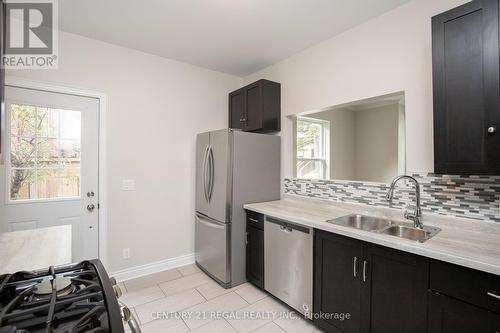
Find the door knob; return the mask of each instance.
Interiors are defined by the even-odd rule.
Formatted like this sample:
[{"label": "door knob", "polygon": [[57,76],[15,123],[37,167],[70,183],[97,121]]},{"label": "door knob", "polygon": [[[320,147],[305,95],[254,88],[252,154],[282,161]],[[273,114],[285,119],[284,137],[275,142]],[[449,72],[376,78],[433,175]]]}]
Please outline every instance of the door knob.
[{"label": "door knob", "polygon": [[87,209],[90,213],[91,212],[95,209],[95,205],[94,204],[91,204],[87,205]]},{"label": "door knob", "polygon": [[494,134],[496,131],[496,127],[492,126],[487,129],[487,130],[489,134]]}]

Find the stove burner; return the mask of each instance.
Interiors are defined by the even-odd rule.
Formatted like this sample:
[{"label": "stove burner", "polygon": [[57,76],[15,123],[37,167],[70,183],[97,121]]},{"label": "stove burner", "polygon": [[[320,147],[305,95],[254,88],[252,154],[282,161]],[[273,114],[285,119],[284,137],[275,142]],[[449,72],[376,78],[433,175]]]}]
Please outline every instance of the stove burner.
[{"label": "stove burner", "polygon": [[58,297],[68,295],[75,291],[75,287],[72,283],[71,279],[66,277],[58,277],[54,279],[48,279],[41,282],[36,285],[34,291],[33,290],[34,297],[39,299],[49,297],[53,294],[53,286],[54,282],[56,291]]},{"label": "stove burner", "polygon": [[65,266],[51,267],[47,270],[0,275],[0,332],[10,332],[43,333],[52,332],[65,333],[72,332],[76,333],[93,332],[106,333],[104,332],[123,333],[123,325],[119,307],[111,284],[103,266],[98,259]]}]

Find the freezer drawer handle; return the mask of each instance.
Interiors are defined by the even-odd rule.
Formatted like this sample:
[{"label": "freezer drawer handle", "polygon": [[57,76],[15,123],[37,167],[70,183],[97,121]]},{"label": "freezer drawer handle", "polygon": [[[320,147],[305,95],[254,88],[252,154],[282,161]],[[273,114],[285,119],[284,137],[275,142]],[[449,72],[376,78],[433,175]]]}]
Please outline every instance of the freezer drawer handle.
[{"label": "freezer drawer handle", "polygon": [[225,226],[222,224],[217,223],[207,219],[200,216],[197,216],[199,222],[209,227],[214,228],[220,229],[224,229]]}]

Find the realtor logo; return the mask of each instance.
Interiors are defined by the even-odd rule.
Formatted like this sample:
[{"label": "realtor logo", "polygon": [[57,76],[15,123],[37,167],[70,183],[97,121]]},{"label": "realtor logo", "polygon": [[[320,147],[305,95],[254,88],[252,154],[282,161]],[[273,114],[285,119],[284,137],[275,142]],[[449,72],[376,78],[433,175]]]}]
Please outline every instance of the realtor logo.
[{"label": "realtor logo", "polygon": [[5,54],[2,59],[2,67],[12,69],[57,68],[57,4],[56,0],[8,0],[5,5],[6,15],[6,19]]}]

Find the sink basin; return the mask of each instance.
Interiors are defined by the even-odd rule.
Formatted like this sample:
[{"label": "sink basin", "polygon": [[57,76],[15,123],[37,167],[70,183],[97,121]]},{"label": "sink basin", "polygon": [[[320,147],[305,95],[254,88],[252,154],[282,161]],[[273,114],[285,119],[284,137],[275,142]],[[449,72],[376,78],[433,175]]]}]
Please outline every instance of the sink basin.
[{"label": "sink basin", "polygon": [[424,242],[436,235],[441,229],[425,225],[423,229],[414,228],[412,224],[408,224],[401,222],[396,222],[391,220],[358,214],[351,214],[326,221],[326,222],[341,226],[354,228],[361,230],[368,231],[420,242]]},{"label": "sink basin", "polygon": [[380,233],[401,238],[412,240],[420,242],[424,242],[432,237],[440,231],[439,228],[424,226],[424,229],[420,229],[409,226],[403,225],[394,225],[380,231]]},{"label": "sink basin", "polygon": [[348,227],[369,231],[378,230],[391,226],[393,222],[385,219],[368,216],[356,214],[349,215],[330,220],[327,221],[327,222],[338,225]]}]

